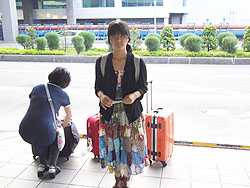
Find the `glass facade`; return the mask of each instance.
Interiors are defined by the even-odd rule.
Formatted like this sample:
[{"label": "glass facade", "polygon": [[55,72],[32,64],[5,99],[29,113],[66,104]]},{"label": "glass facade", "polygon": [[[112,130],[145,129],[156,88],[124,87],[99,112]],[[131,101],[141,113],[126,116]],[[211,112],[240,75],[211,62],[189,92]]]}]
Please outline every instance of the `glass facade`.
[{"label": "glass facade", "polygon": [[176,8],[185,7],[187,6],[187,0],[175,0],[173,1],[172,2],[172,6]]},{"label": "glass facade", "polygon": [[82,6],[83,8],[87,8],[102,7],[114,7],[114,0],[82,0]]},{"label": "glass facade", "polygon": [[66,0],[35,0],[34,3],[35,5],[37,2],[37,8],[40,9],[59,9],[66,8]]},{"label": "glass facade", "polygon": [[[154,0],[122,0],[122,7],[133,7],[148,6],[154,6]],[[163,6],[163,0],[156,0],[156,6]]]},{"label": "glass facade", "polygon": [[16,0],[16,9],[18,10],[23,9],[22,5],[22,1],[20,0]]}]

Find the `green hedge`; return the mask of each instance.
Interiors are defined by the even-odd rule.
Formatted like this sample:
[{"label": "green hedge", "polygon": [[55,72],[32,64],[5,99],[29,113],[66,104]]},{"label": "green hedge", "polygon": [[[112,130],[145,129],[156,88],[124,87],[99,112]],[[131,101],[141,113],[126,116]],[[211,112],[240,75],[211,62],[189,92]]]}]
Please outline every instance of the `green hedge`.
[{"label": "green hedge", "polygon": [[[159,51],[153,52],[149,52],[145,50],[143,51],[133,51],[133,54],[134,53],[141,56],[160,56],[187,57],[242,57],[240,58],[246,57],[250,58],[250,52],[244,52],[243,50],[239,50],[234,54],[232,54],[218,50],[210,51],[208,52],[205,50],[198,52],[178,51],[170,51],[162,50],[162,47]],[[38,55],[65,55],[66,53],[64,51],[60,50],[51,51],[49,50],[42,51],[38,51],[35,49],[24,49],[22,50],[14,48],[0,48],[0,54],[17,54]],[[106,49],[97,48],[93,48],[93,49],[87,52],[82,52],[81,55],[92,56],[100,56],[109,51]],[[71,54],[67,54],[68,55],[73,55]],[[72,49],[74,48],[69,48]]]},{"label": "green hedge", "polygon": [[0,48],[0,54],[15,54],[32,55],[65,55],[65,52],[63,51],[54,50],[54,51],[49,50],[39,51],[35,49],[22,49],[22,50],[14,48]]}]

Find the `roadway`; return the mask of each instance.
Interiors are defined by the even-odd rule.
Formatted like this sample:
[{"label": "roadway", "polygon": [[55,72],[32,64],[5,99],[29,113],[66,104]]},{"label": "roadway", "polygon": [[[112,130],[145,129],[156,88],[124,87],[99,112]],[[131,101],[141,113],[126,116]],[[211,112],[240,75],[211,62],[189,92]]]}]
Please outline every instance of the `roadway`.
[{"label": "roadway", "polygon": [[[250,66],[244,65],[186,65],[164,64],[147,64],[148,74],[148,80],[153,80],[153,108],[162,107],[173,110],[175,114],[175,140],[180,141],[232,144],[249,145],[250,139]],[[70,85],[66,90],[71,99],[73,114],[73,120],[78,128],[80,133],[86,134],[86,122],[88,117],[98,112],[98,100],[94,93],[94,64],[62,63],[38,63],[16,62],[0,62],[0,102],[1,106],[0,111],[0,140],[12,136],[17,136],[18,126],[27,109],[29,104],[29,100],[28,96],[34,86],[41,83],[46,83],[48,74],[57,66],[62,66],[67,68],[71,73],[72,77],[72,81]],[[143,103],[145,108],[146,102],[144,98]],[[62,116],[64,112],[59,112]]]}]

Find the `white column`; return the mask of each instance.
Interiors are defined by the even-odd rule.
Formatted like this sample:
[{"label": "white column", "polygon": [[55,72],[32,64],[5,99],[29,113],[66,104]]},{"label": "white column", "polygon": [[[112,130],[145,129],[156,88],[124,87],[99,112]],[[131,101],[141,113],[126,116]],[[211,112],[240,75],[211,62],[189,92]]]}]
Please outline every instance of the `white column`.
[{"label": "white column", "polygon": [[67,11],[66,9],[67,15],[67,24],[76,24],[76,5],[77,1],[76,3],[77,0],[66,0],[66,7]]},{"label": "white column", "polygon": [[[114,8],[116,12],[116,15],[119,15],[120,10],[122,7],[122,0],[114,0]],[[114,18],[118,21],[121,19],[118,17]]]},{"label": "white column", "polygon": [[171,0],[163,0],[163,4],[164,10],[166,10],[164,18],[164,26],[168,25],[169,24],[169,20],[171,7]]},{"label": "white column", "polygon": [[18,26],[16,8],[16,1],[14,0],[10,0],[6,1],[0,0],[0,10],[2,14],[2,25],[3,31],[4,41],[15,41],[16,37],[18,34]]},{"label": "white column", "polygon": [[188,14],[184,14],[182,17],[182,24],[187,24],[188,20]]}]

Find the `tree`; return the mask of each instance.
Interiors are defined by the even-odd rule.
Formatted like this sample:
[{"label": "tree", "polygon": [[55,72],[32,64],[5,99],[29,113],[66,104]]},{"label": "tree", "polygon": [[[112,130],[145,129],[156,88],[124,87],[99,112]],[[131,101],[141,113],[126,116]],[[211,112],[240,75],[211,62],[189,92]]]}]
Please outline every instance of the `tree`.
[{"label": "tree", "polygon": [[172,51],[176,49],[174,40],[175,40],[173,32],[173,30],[170,26],[166,26],[161,32],[161,36],[162,40],[163,48],[166,48],[167,51]]},{"label": "tree", "polygon": [[60,41],[58,34],[50,32],[46,34],[45,37],[47,41],[48,47],[50,50],[55,50],[59,48],[60,44],[59,43],[59,39]]},{"label": "tree", "polygon": [[130,32],[130,39],[131,37],[130,43],[132,47],[133,50],[138,50],[140,46],[142,43],[142,39],[140,37],[139,30],[134,28],[133,26]]},{"label": "tree", "polygon": [[96,38],[94,34],[92,32],[84,31],[85,32],[81,32],[80,31],[79,36],[82,36],[84,40],[85,50],[87,51],[91,49]]},{"label": "tree", "polygon": [[31,44],[31,37],[27,35],[21,34],[16,37],[16,42],[23,46],[25,48],[23,49],[30,48]]},{"label": "tree", "polygon": [[84,42],[84,38],[83,37],[79,35],[80,36],[76,36],[72,38],[72,42],[76,51],[78,55],[83,51],[85,47]]},{"label": "tree", "polygon": [[37,31],[33,28],[27,28],[26,30],[28,34],[29,37],[30,35],[31,39],[31,48],[33,49],[36,47],[34,46],[35,38],[39,35],[35,32]]},{"label": "tree", "polygon": [[243,42],[242,46],[244,51],[246,52],[250,52],[250,27],[249,25],[246,29],[246,33],[245,31],[243,38]]},{"label": "tree", "polygon": [[217,30],[216,32],[216,27],[212,25],[206,25],[204,29],[201,37],[203,40],[203,48],[208,50],[208,51],[217,49],[218,45],[218,40],[217,42],[216,36]]}]

